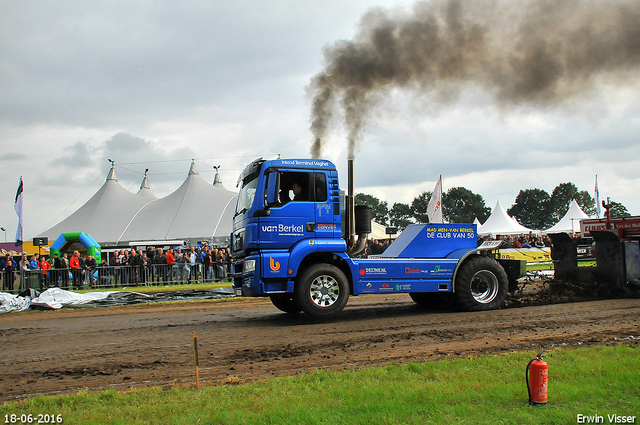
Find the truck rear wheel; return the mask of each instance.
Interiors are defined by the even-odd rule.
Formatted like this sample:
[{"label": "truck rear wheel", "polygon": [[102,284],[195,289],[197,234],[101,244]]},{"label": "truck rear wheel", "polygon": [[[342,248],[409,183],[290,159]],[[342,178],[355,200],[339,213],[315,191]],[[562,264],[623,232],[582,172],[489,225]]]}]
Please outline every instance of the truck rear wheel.
[{"label": "truck rear wheel", "polygon": [[301,311],[300,307],[294,298],[292,294],[270,294],[270,299],[274,306],[280,310],[287,313],[291,314],[295,314]]},{"label": "truck rear wheel", "polygon": [[315,318],[327,318],[337,314],[342,311],[348,301],[349,293],[349,287],[347,279],[341,270],[334,266],[329,264],[318,264],[311,267],[301,274],[296,281],[294,299],[303,311],[308,315]]},{"label": "truck rear wheel", "polygon": [[461,308],[467,311],[479,311],[497,309],[502,305],[507,295],[508,287],[508,279],[506,273],[500,264],[492,258],[484,257],[474,257],[464,262],[457,273],[455,291],[457,301]]}]

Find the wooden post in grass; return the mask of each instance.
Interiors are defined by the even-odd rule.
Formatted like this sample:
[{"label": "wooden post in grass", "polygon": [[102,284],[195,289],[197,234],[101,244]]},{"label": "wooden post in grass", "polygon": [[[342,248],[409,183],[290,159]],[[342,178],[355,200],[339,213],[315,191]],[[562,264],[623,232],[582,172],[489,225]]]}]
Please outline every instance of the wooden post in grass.
[{"label": "wooden post in grass", "polygon": [[193,336],[194,352],[195,362],[196,382],[196,387],[198,390],[200,389],[199,372],[198,349],[197,346],[197,339],[195,331],[193,331]]}]

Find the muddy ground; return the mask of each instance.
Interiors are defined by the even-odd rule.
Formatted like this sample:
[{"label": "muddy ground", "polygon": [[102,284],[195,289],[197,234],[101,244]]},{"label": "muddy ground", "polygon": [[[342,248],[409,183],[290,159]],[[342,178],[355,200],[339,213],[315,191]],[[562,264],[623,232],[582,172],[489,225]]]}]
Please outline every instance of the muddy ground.
[{"label": "muddy ground", "polygon": [[[510,297],[506,308],[494,311],[469,313],[452,310],[426,311],[416,306],[406,294],[354,296],[338,319],[322,322],[312,320],[303,315],[290,316],[276,310],[268,299],[240,299],[51,311],[32,311],[0,315],[0,401],[36,395],[112,387],[118,389],[149,385],[195,385],[193,330],[198,338],[201,383],[206,384],[232,384],[270,377],[296,374],[316,368],[338,370],[412,361],[518,350],[537,351],[539,347],[604,343],[623,343],[637,345],[640,337],[640,298],[597,300],[551,292],[547,286],[540,294],[522,293]],[[539,302],[560,302],[559,304],[533,305]]]}]

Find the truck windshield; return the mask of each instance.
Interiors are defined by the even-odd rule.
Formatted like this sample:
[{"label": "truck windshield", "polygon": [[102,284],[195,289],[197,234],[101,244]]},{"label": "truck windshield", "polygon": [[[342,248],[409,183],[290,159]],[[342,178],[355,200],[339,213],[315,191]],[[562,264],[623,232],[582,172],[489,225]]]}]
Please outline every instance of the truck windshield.
[{"label": "truck windshield", "polygon": [[256,178],[246,182],[244,182],[239,194],[237,207],[236,210],[236,215],[241,214],[245,211],[249,210],[254,200],[258,182],[257,175]]}]

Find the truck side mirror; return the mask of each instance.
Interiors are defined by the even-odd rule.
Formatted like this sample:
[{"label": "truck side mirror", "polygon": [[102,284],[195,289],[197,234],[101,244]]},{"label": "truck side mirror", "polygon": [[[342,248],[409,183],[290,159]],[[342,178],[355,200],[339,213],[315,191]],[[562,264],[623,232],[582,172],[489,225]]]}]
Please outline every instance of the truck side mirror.
[{"label": "truck side mirror", "polygon": [[271,207],[277,204],[278,191],[280,186],[280,172],[270,172],[267,177],[267,184],[265,197],[265,201],[266,207]]}]

